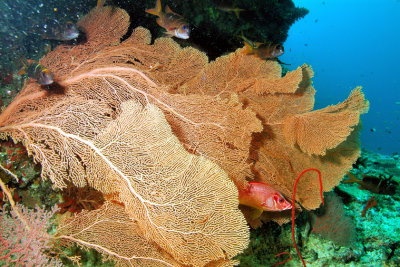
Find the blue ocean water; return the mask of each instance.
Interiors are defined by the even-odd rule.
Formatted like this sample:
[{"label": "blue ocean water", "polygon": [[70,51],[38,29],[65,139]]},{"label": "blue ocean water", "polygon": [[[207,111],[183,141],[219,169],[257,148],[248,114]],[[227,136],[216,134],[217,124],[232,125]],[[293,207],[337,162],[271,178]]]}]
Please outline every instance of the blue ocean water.
[{"label": "blue ocean water", "polygon": [[288,68],[293,69],[304,63],[310,64],[315,71],[314,86],[317,91],[315,108],[320,108],[343,101],[356,86],[361,85],[366,96],[370,103],[370,109],[368,113],[362,116],[363,128],[361,137],[362,147],[387,154],[400,153],[400,6],[400,0],[336,0],[314,1],[294,0],[295,6],[309,8],[309,14],[295,23],[289,31],[289,37],[285,43],[285,54],[279,58],[284,62],[292,65]]}]

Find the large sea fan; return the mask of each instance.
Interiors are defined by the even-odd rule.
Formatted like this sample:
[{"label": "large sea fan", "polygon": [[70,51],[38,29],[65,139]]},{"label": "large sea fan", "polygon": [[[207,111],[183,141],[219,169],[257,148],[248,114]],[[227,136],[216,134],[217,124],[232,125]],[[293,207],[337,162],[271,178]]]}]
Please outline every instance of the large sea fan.
[{"label": "large sea fan", "polygon": [[[125,11],[114,7],[96,8],[78,23],[87,35],[87,43],[71,46],[61,45],[40,61],[54,72],[56,84],[46,90],[31,80],[0,116],[0,137],[22,141],[36,161],[41,162],[43,179],[50,179],[57,188],[67,187],[68,181],[79,187],[90,186],[103,193],[108,201],[101,209],[83,213],[65,222],[59,229],[58,238],[76,242],[83,246],[94,248],[124,264],[185,265],[232,264],[231,259],[247,246],[249,234],[244,218],[238,207],[237,187],[243,187],[251,179],[268,182],[289,197],[297,175],[304,169],[312,167],[321,169],[324,181],[324,190],[328,191],[337,184],[359,155],[357,135],[360,114],[367,112],[368,104],[359,88],[354,90],[348,99],[340,104],[312,112],[315,92],[311,84],[312,69],[305,65],[281,78],[281,67],[274,61],[264,61],[244,54],[239,50],[209,63],[205,54],[193,48],[182,48],[171,39],[161,38],[150,44],[150,33],[144,28],[137,28],[128,39],[121,43],[120,39],[129,27],[129,18]],[[298,188],[296,198],[306,209],[315,209],[320,203],[317,180],[306,173]],[[289,219],[289,214],[284,212],[278,214],[265,213],[261,219],[274,219],[282,224]]]}]

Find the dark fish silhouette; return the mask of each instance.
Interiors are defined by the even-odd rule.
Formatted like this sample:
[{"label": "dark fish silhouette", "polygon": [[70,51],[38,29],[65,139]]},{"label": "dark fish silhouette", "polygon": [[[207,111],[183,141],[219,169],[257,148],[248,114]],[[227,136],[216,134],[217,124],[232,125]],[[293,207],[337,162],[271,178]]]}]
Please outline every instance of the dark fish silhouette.
[{"label": "dark fish silhouette", "polygon": [[44,31],[42,35],[43,40],[44,39],[49,39],[61,41],[67,41],[75,39],[79,36],[79,32],[78,28],[74,23],[69,21],[64,23],[61,23],[56,20],[52,20],[54,21],[49,22],[44,25]]}]

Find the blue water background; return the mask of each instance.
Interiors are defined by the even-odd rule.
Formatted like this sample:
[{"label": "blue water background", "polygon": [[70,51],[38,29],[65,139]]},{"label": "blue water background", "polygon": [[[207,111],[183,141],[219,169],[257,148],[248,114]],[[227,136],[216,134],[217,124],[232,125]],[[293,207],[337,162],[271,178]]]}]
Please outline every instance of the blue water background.
[{"label": "blue water background", "polygon": [[295,23],[290,30],[288,40],[284,43],[285,54],[279,58],[284,62],[292,64],[288,68],[293,69],[305,63],[310,64],[315,71],[314,86],[317,91],[315,108],[322,108],[328,105],[335,104],[346,99],[352,89],[359,85],[363,86],[363,90],[370,103],[370,112],[362,116],[363,126],[361,137],[362,147],[387,154],[400,153],[400,0],[327,0],[323,1],[305,0],[294,0],[295,6],[308,8],[310,13],[304,18]]}]

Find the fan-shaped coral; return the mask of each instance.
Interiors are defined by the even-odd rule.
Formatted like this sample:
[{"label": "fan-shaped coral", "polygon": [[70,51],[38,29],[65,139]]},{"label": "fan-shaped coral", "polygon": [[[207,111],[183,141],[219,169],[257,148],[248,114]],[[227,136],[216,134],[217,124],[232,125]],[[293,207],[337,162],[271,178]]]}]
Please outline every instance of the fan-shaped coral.
[{"label": "fan-shaped coral", "polygon": [[[308,167],[319,168],[323,175],[325,191],[336,185],[358,156],[357,127],[360,115],[369,108],[360,89],[356,89],[344,103],[312,112],[315,91],[311,85],[312,69],[305,65],[281,78],[281,67],[275,62],[265,61],[243,54],[240,50],[209,63],[204,53],[192,48],[181,48],[171,39],[161,38],[150,44],[150,34],[146,29],[138,28],[124,43],[119,41],[130,23],[127,14],[121,9],[108,7],[95,9],[79,23],[87,35],[87,43],[71,46],[59,46],[42,59],[41,63],[53,71],[57,84],[45,90],[32,80],[0,116],[0,138],[10,136],[17,141],[22,141],[33,158],[42,164],[42,177],[51,179],[56,187],[64,188],[67,180],[80,187],[89,185],[104,193],[108,200],[124,204],[123,225],[114,228],[114,238],[126,237],[137,244],[137,249],[129,243],[123,247],[106,245],[107,239],[94,237],[100,230],[89,230],[78,237],[74,227],[67,227],[82,219],[87,225],[99,227],[99,216],[119,221],[115,213],[118,207],[110,202],[101,209],[79,215],[60,229],[59,236],[99,250],[122,262],[127,261],[147,265],[149,256],[155,264],[186,264],[199,266],[211,263],[219,264],[230,263],[230,259],[246,247],[248,240],[248,231],[242,215],[237,208],[238,204],[236,186],[244,186],[247,178],[268,182],[289,197],[297,174]],[[316,208],[320,203],[317,181],[306,174],[297,189],[297,200],[307,209]],[[287,220],[289,214],[284,213],[274,218],[280,222]],[[156,250],[142,256],[143,246]]]},{"label": "fan-shaped coral", "polygon": [[[358,127],[360,115],[368,110],[369,103],[364,98],[361,88],[356,88],[351,94],[347,100],[342,103],[319,110],[312,111],[315,91],[310,80],[313,75],[311,67],[304,65],[280,78],[281,70],[277,62],[267,61],[262,61],[254,57],[248,57],[240,51],[217,59],[206,66],[202,72],[189,82],[179,89],[185,94],[222,95],[233,91],[237,93],[241,102],[256,112],[263,125],[263,133],[255,134],[252,141],[251,156],[254,163],[252,170],[255,179],[273,184],[287,196],[290,196],[296,176],[303,170],[309,168],[317,168],[321,170],[324,180],[324,190],[328,191],[340,182],[345,172],[359,156]],[[320,204],[318,179],[306,173],[297,190],[297,199],[306,209],[316,209]],[[265,219],[272,216],[279,221],[278,216],[288,217],[289,213],[265,214]]]}]

